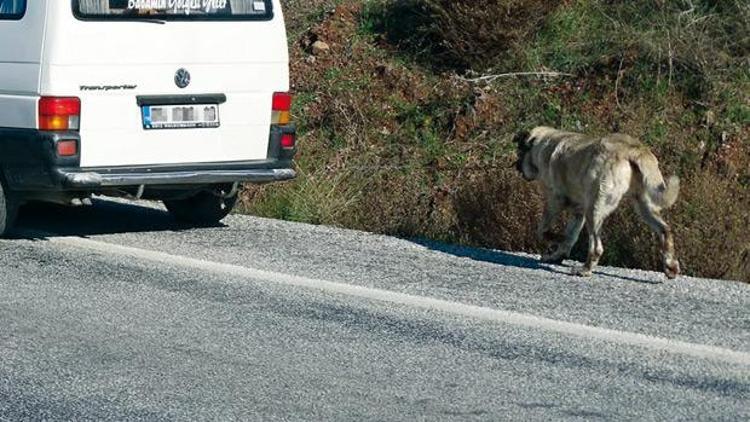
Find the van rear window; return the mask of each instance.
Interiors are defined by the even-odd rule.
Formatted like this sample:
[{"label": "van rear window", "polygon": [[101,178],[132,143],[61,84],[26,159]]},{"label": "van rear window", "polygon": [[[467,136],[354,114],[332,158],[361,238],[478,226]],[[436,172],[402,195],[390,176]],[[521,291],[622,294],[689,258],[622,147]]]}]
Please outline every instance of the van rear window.
[{"label": "van rear window", "polygon": [[74,13],[78,18],[87,19],[103,19],[126,20],[150,19],[177,20],[268,20],[273,17],[272,0],[73,0]]},{"label": "van rear window", "polygon": [[22,18],[25,12],[26,8],[26,0],[0,0],[0,20],[18,20]]}]

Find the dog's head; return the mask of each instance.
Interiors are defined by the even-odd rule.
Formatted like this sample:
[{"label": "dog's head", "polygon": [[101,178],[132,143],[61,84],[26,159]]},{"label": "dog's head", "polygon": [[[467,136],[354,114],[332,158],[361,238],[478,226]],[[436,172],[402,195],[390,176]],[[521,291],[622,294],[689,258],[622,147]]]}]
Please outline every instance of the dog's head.
[{"label": "dog's head", "polygon": [[538,176],[538,169],[534,164],[532,151],[534,147],[534,139],[528,131],[521,131],[513,138],[517,148],[517,157],[516,168],[523,176],[528,181],[534,181]]}]

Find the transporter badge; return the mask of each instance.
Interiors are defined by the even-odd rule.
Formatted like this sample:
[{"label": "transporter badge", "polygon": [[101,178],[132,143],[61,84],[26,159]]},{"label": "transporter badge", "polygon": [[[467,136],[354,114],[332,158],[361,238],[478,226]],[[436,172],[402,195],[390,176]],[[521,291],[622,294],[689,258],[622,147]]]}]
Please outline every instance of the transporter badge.
[{"label": "transporter badge", "polygon": [[190,84],[191,80],[191,75],[185,68],[181,68],[176,72],[174,80],[176,85],[180,88],[186,88]]}]

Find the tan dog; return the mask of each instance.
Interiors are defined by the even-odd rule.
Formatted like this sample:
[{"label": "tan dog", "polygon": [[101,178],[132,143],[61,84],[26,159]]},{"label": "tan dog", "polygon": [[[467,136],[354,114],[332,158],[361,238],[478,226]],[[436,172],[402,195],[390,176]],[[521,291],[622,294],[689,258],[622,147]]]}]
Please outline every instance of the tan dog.
[{"label": "tan dog", "polygon": [[[645,145],[627,135],[615,134],[603,137],[591,137],[544,127],[537,127],[531,133],[525,132],[518,134],[515,139],[518,147],[518,169],[528,181],[540,181],[545,191],[546,203],[542,222],[538,228],[541,239],[559,241],[553,251],[542,256],[543,262],[558,263],[569,256],[585,224],[589,237],[588,259],[584,266],[574,269],[574,275],[591,276],[604,250],[600,236],[603,223],[625,197],[632,197],[637,211],[649,226],[660,236],[662,257],[665,275],[670,278],[676,278],[680,271],[680,264],[674,256],[674,242],[671,230],[660,214],[661,210],[671,207],[676,202],[679,191],[679,179],[674,176],[665,181],[659,169],[657,159]],[[564,238],[557,238],[549,231],[563,209],[572,209],[575,218],[568,224]]]}]

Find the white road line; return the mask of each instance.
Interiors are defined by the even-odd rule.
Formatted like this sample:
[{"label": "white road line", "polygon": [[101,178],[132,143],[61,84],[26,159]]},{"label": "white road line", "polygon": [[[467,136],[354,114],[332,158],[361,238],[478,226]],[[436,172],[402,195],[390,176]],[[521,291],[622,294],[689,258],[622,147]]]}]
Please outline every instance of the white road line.
[{"label": "white road line", "polygon": [[255,269],[247,267],[203,260],[75,237],[49,238],[52,243],[76,247],[107,254],[114,254],[138,259],[244,278],[250,278],[326,292],[430,310],[504,324],[526,327],[590,339],[602,340],[615,343],[698,358],[735,364],[750,365],[750,354],[720,347],[691,343],[630,332],[609,329],[539,317],[534,315],[512,312],[378,289]]}]

